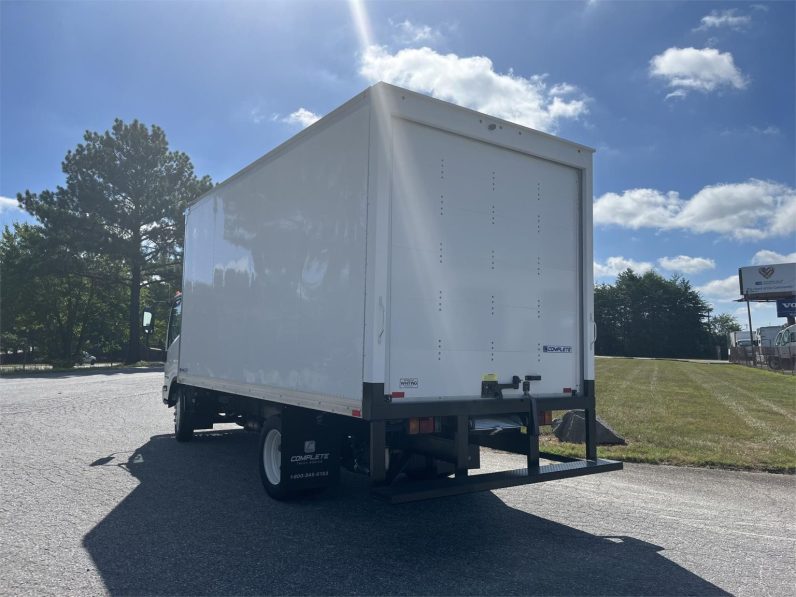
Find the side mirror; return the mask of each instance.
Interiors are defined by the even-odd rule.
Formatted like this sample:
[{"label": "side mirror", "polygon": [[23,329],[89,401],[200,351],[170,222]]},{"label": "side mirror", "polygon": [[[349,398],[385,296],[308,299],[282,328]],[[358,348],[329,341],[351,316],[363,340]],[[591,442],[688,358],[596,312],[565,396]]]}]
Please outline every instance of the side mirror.
[{"label": "side mirror", "polygon": [[142,328],[145,334],[151,334],[153,330],[153,315],[151,310],[147,309],[143,310],[142,324]]}]

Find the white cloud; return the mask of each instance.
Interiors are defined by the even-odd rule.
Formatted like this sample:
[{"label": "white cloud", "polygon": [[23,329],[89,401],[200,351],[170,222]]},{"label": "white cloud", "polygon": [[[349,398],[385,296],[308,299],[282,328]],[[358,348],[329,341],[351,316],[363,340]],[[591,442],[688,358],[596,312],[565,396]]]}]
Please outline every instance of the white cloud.
[{"label": "white cloud", "polygon": [[653,263],[648,262],[638,261],[620,256],[614,256],[606,259],[604,263],[600,263],[595,260],[593,264],[594,278],[601,278],[614,277],[628,269],[632,269],[636,273],[642,274],[654,269]]},{"label": "white cloud", "polygon": [[654,228],[661,230],[682,229],[697,233],[715,233],[741,240],[760,239],[777,236],[786,236],[796,232],[796,189],[775,182],[751,179],[743,183],[719,184],[705,187],[689,199],[682,199],[677,192],[663,193],[654,189],[633,189],[625,191],[621,194],[605,193],[594,202],[594,224],[616,225],[631,229]]},{"label": "white cloud", "polygon": [[571,84],[567,83],[560,83],[552,86],[549,92],[551,96],[562,96],[574,94],[577,94],[579,91],[577,87]]},{"label": "white cloud", "polygon": [[770,236],[782,236],[796,231],[796,189],[773,182],[751,179],[745,183],[721,184],[705,187],[689,200],[678,215],[678,225],[699,233],[714,232],[742,239],[758,239]]},{"label": "white cloud", "polygon": [[736,9],[727,9],[725,10],[713,10],[707,15],[702,17],[700,21],[700,25],[696,30],[706,31],[712,28],[729,28],[737,30],[743,29],[750,25],[752,20],[750,15],[739,14]]},{"label": "white cloud", "polygon": [[22,211],[16,198],[11,198],[0,196],[0,214],[10,211]]},{"label": "white cloud", "polygon": [[[587,98],[581,94],[567,99],[560,97],[564,87],[559,84],[550,89],[546,82],[546,75],[519,76],[510,71],[504,74],[496,72],[490,59],[483,56],[461,57],[453,53],[441,54],[427,47],[403,49],[393,54],[384,47],[371,45],[365,50],[361,58],[360,73],[371,82],[383,81],[412,89],[448,101],[523,125],[546,131],[554,131],[561,120],[578,118],[588,112]],[[575,92],[574,86],[564,84],[569,95]]]},{"label": "white cloud", "polygon": [[753,126],[751,128],[752,132],[757,134],[768,135],[779,135],[781,132],[779,128],[771,125],[763,129],[759,127]]},{"label": "white cloud", "polygon": [[389,21],[396,31],[393,39],[398,43],[403,45],[424,44],[434,44],[443,41],[444,37],[440,30],[431,27],[427,25],[414,24],[407,19],[400,22]]},{"label": "white cloud", "polygon": [[719,133],[723,136],[740,135],[753,135],[776,136],[780,135],[781,131],[778,127],[771,125],[764,127],[760,127],[753,125],[751,125],[745,128],[726,129]]},{"label": "white cloud", "polygon": [[679,255],[675,257],[663,257],[658,260],[658,264],[664,269],[671,271],[692,274],[710,269],[714,269],[716,265],[713,259],[698,257],[692,257],[684,255]]},{"label": "white cloud", "polygon": [[632,229],[649,228],[667,229],[677,227],[673,224],[683,206],[684,201],[680,199],[677,192],[671,191],[665,194],[653,189],[632,189],[625,191],[620,195],[615,193],[607,193],[598,198],[593,205],[594,223],[606,225],[612,224]]},{"label": "white cloud", "polygon": [[759,265],[796,262],[796,252],[788,254],[783,254],[770,250],[761,250],[756,252],[751,261],[753,265]]},{"label": "white cloud", "polygon": [[796,233],[796,190],[790,188],[790,201],[784,204],[778,211],[776,219],[771,223],[771,231],[773,235],[780,236],[786,236]]},{"label": "white cloud", "polygon": [[256,106],[249,111],[249,116],[252,122],[259,124],[268,118],[266,117],[259,106]]},{"label": "white cloud", "polygon": [[290,124],[298,124],[305,128],[314,123],[322,117],[302,107],[283,118],[277,118],[282,122]]},{"label": "white cloud", "polygon": [[667,99],[671,97],[682,97],[689,91],[710,92],[725,86],[741,89],[746,88],[747,80],[735,65],[732,54],[728,52],[723,53],[713,48],[696,49],[692,47],[684,48],[673,47],[650,59],[650,76],[665,79],[669,87],[676,89],[668,95]]},{"label": "white cloud", "polygon": [[701,286],[697,286],[696,290],[700,292],[703,296],[710,300],[718,302],[727,302],[732,301],[740,297],[740,285],[738,275],[735,274],[723,279],[713,280]]},{"label": "white cloud", "polygon": [[[297,124],[304,128],[312,124],[322,117],[303,107],[299,108],[293,112],[285,116],[280,113],[266,113],[263,109],[262,105],[257,105],[249,110],[249,118],[253,123],[258,124],[268,121],[278,123]],[[319,72],[319,76],[326,76]]]},{"label": "white cloud", "polygon": [[687,92],[682,89],[678,89],[674,91],[667,94],[664,99],[666,100],[673,99],[683,99],[687,96]]}]

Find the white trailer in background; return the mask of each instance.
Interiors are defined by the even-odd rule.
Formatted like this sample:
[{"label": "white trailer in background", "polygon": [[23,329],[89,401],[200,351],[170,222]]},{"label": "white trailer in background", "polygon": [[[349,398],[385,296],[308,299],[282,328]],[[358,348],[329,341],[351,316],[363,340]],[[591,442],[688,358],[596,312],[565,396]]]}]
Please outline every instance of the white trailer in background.
[{"label": "white trailer in background", "polygon": [[751,334],[748,330],[746,331],[734,331],[729,333],[728,342],[729,348],[742,347],[747,347],[752,345],[752,338]]},{"label": "white trailer in background", "polygon": [[[182,298],[173,309],[163,399],[175,408],[176,439],[189,440],[194,430],[229,421],[261,432],[259,467],[265,490],[278,499],[326,486],[336,479],[340,465],[369,474],[376,495],[397,502],[550,480],[620,469],[621,463],[597,459],[595,437],[594,336],[592,264],[592,149],[540,132],[386,84],[376,84],[201,197],[187,209]],[[550,410],[585,409],[587,437],[585,459],[540,465],[539,419]],[[527,455],[527,469],[475,475],[481,445],[497,446]],[[427,481],[404,482],[406,477],[436,477]]]}]

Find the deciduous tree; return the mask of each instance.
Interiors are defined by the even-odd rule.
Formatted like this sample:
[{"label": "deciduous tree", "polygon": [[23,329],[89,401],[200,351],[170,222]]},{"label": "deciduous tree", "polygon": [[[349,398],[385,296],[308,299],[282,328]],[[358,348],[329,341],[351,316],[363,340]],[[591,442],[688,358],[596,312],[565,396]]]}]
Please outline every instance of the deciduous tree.
[{"label": "deciduous tree", "polygon": [[598,330],[596,349],[602,355],[662,357],[703,357],[711,355],[712,342],[707,320],[710,307],[685,278],[677,276],[667,280],[655,272],[637,274],[629,269],[620,274],[613,285],[600,285],[595,288],[595,318]]},{"label": "deciduous tree", "polygon": [[2,281],[0,288],[0,305],[2,305],[1,340],[2,347],[13,351],[35,347],[37,354],[56,364],[68,366],[76,362],[81,350],[95,351],[100,347],[104,353],[119,352],[119,343],[125,333],[124,288],[111,281],[117,267],[105,257],[76,253],[59,244],[51,244],[40,226],[18,224],[4,230],[0,242],[0,274]]}]

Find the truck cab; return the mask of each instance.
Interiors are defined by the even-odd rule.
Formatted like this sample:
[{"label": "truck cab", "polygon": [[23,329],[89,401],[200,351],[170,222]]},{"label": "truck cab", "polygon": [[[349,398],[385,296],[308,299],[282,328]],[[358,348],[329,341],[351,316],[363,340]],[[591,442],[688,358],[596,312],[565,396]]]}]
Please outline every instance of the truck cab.
[{"label": "truck cab", "polygon": [[168,326],[166,346],[167,352],[164,367],[164,383],[162,389],[162,394],[163,402],[169,406],[174,405],[173,392],[173,384],[177,376],[179,359],[182,305],[182,295],[179,294],[173,299],[170,311]]}]

